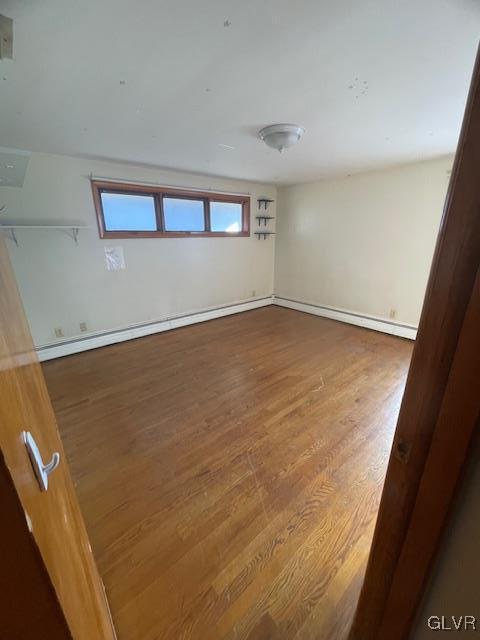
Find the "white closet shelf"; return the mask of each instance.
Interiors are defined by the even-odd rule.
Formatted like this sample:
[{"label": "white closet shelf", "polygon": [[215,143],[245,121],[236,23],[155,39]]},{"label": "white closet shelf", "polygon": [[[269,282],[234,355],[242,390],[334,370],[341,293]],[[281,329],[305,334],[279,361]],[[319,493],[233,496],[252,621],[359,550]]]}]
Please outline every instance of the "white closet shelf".
[{"label": "white closet shelf", "polygon": [[0,232],[7,231],[7,235],[18,247],[18,240],[14,231],[21,229],[36,230],[56,230],[68,232],[69,230],[68,236],[69,234],[77,245],[78,243],[78,235],[80,230],[91,228],[87,225],[72,224],[60,225],[39,225],[19,224],[15,225],[5,224],[0,224]]}]

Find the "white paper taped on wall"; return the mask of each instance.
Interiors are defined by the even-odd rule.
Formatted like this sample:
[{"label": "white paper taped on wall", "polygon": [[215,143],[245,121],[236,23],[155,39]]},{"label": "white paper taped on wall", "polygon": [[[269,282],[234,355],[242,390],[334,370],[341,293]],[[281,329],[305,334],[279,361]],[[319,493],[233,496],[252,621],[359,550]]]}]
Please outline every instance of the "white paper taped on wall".
[{"label": "white paper taped on wall", "polygon": [[126,267],[124,255],[123,248],[122,246],[106,246],[104,248],[106,269],[109,271],[117,271],[125,269]]}]

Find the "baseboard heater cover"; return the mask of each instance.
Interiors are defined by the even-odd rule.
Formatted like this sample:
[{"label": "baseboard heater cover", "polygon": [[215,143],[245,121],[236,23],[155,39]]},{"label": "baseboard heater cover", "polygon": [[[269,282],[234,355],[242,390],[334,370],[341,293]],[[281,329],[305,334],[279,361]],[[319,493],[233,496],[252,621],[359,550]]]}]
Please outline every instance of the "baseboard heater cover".
[{"label": "baseboard heater cover", "polygon": [[189,314],[175,316],[152,322],[134,325],[117,330],[96,333],[38,347],[36,350],[40,361],[44,361],[149,335],[254,309],[267,306],[271,304],[296,310],[397,336],[415,340],[417,331],[417,327],[408,324],[398,323],[377,317],[364,315],[340,309],[273,295],[194,312]]},{"label": "baseboard heater cover", "polygon": [[359,313],[297,300],[274,295],[273,300],[274,305],[280,306],[324,317],[346,323],[351,324],[389,334],[414,340],[416,339],[417,327],[413,325],[391,321],[384,318],[360,314]]},{"label": "baseboard heater cover", "polygon": [[161,320],[139,324],[111,331],[100,332],[86,336],[81,336],[59,342],[40,346],[35,349],[40,361],[44,361],[137,338],[165,331],[230,315],[266,306],[272,305],[272,296],[258,298],[194,312],[187,314],[172,316]]}]

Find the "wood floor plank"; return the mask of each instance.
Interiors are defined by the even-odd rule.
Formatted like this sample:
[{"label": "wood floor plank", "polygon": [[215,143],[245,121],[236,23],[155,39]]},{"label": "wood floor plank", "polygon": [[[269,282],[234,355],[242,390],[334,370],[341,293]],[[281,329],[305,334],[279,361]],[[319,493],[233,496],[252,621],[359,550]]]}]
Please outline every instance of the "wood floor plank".
[{"label": "wood floor plank", "polygon": [[413,345],[405,340],[278,307],[269,307],[44,363],[44,370],[97,561],[107,589],[119,640],[318,640],[346,637],[365,567],[388,456]]}]

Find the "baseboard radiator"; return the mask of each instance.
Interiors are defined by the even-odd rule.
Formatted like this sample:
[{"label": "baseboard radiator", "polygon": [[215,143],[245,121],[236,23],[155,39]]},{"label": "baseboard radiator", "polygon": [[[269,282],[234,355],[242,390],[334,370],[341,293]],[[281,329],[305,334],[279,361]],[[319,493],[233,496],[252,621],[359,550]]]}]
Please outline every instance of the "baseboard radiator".
[{"label": "baseboard radiator", "polygon": [[210,308],[187,314],[174,316],[151,322],[133,325],[116,330],[93,333],[40,346],[36,349],[40,362],[149,335],[169,330],[271,305],[276,305],[319,316],[402,337],[414,340],[416,336],[417,328],[412,325],[394,322],[386,319],[335,308],[273,295],[239,302],[228,305]]},{"label": "baseboard radiator", "polygon": [[417,331],[417,327],[413,325],[391,321],[384,318],[366,315],[351,311],[297,300],[274,295],[273,298],[273,304],[342,322],[410,339],[415,340]]}]

